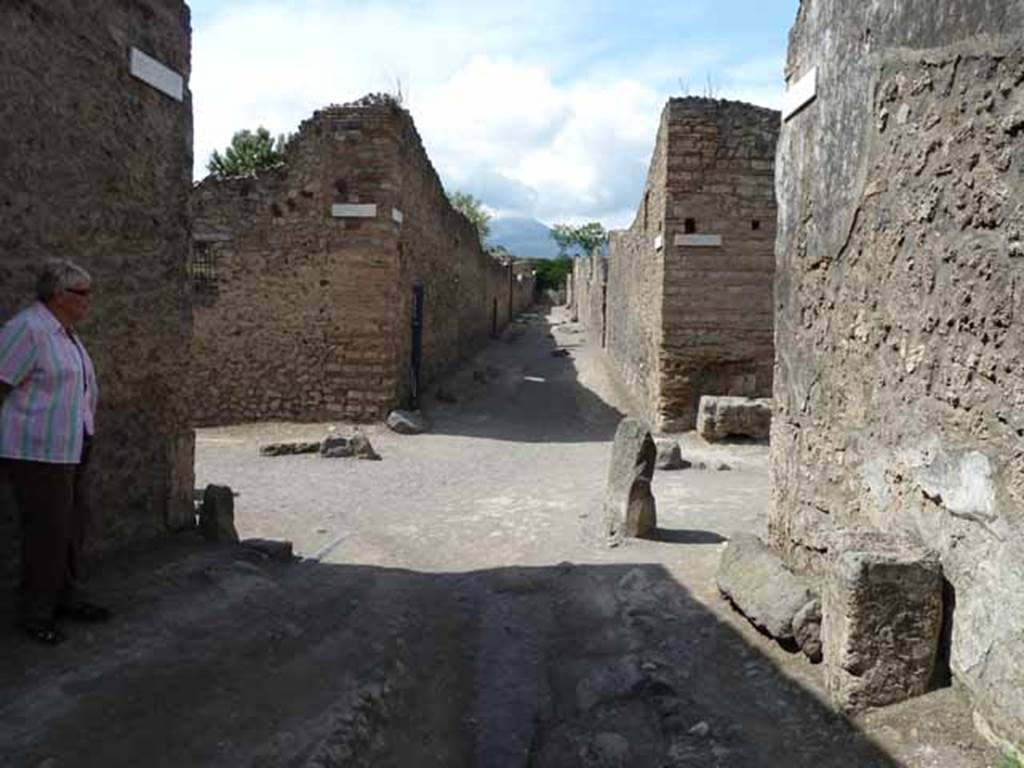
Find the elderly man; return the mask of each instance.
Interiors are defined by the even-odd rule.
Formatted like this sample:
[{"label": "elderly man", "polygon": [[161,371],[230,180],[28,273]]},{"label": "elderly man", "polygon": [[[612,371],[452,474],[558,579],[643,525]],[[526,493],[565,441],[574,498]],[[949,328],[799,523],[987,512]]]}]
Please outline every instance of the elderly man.
[{"label": "elderly man", "polygon": [[0,330],[0,466],[12,487],[22,530],[21,627],[36,641],[53,645],[65,639],[55,622],[58,616],[90,621],[104,621],[109,615],[108,610],[82,600],[75,591],[86,527],[90,517],[86,470],[94,427],[97,387],[93,365],[74,327],[88,314],[92,280],[86,271],[69,260],[51,260],[37,278],[36,301],[15,315]]}]

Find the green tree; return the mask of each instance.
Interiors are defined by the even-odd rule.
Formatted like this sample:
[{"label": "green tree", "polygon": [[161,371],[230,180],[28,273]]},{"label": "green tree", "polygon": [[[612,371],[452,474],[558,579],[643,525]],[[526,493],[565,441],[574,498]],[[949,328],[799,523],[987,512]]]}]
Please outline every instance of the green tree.
[{"label": "green tree", "polygon": [[584,254],[589,255],[597,248],[607,243],[608,234],[604,227],[598,222],[590,222],[579,226],[574,226],[566,224],[556,224],[552,227],[551,236],[558,246],[560,256],[565,256],[570,249],[574,246],[578,247]]},{"label": "green tree", "polygon": [[551,289],[557,290],[564,286],[567,275],[572,272],[573,260],[565,255],[554,259],[530,259],[529,261],[536,273],[536,288],[540,291]]},{"label": "green tree", "polygon": [[233,136],[231,143],[222,154],[215,149],[206,167],[214,175],[219,177],[236,176],[251,173],[278,165],[284,161],[284,147],[289,138],[280,134],[275,141],[267,129],[261,126],[254,132],[247,129],[236,132]]},{"label": "green tree", "polygon": [[472,195],[458,190],[448,194],[448,198],[452,206],[469,219],[477,229],[481,243],[490,235],[490,216],[483,208],[483,203]]}]

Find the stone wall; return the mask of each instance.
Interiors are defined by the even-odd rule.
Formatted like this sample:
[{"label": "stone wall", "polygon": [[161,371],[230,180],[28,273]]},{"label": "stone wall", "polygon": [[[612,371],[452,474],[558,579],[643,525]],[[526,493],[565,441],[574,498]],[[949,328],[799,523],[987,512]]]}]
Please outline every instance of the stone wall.
[{"label": "stone wall", "polygon": [[287,149],[285,163],[253,177],[203,180],[193,197],[196,232],[195,272],[197,300],[193,366],[198,424],[216,424],[265,419],[379,419],[411,395],[412,288],[422,285],[424,300],[421,385],[425,386],[458,361],[472,353],[523,304],[525,292],[511,265],[503,265],[482,251],[473,226],[450,206],[408,113],[386,98],[369,97],[353,104],[325,108],[303,123]]},{"label": "stone wall", "polygon": [[778,112],[741,103],[697,98],[670,99],[663,112],[643,200],[630,230],[612,233],[608,271],[607,346],[610,360],[638,402],[641,413],[657,430],[674,431],[694,428],[699,397],[705,394],[763,396],[772,390],[772,286],[775,207],[773,184],[774,153],[779,121]]},{"label": "stone wall", "polygon": [[817,67],[816,99],[785,122],[779,144],[776,370],[772,460],[774,501],[769,528],[773,539],[797,566],[819,566],[839,530],[862,529],[907,534],[939,553],[946,581],[951,673],[973,693],[981,729],[1020,743],[1024,728],[1024,266],[1024,49],[1021,44],[1024,1],[988,2],[907,0],[855,7],[839,0],[804,0],[791,37],[787,73],[794,85]]},{"label": "stone wall", "polygon": [[573,291],[571,299],[570,308],[573,318],[588,329],[592,339],[603,347],[605,343],[605,298],[607,279],[608,259],[603,254],[596,252],[591,256],[579,257],[574,260],[572,278]]},{"label": "stone wall", "polygon": [[[91,315],[79,330],[97,366],[100,394],[95,451],[96,507],[103,515],[92,543],[100,549],[192,523],[193,445],[186,392],[191,318],[184,271],[189,245],[187,203],[192,178],[189,11],[181,0],[144,0],[101,4],[87,14],[72,0],[9,0],[0,9],[0,184],[0,314],[5,319],[32,297],[37,270],[48,257],[70,257],[92,272],[95,287]],[[131,75],[129,52],[134,47],[183,76],[182,101]],[[5,508],[0,515],[0,563],[15,563],[12,514]]]}]

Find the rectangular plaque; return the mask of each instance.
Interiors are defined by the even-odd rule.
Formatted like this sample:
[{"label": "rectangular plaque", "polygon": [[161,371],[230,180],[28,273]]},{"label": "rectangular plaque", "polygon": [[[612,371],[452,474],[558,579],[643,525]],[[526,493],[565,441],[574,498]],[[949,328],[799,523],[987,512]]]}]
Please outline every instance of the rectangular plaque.
[{"label": "rectangular plaque", "polygon": [[333,204],[331,210],[332,217],[343,218],[374,218],[377,214],[377,208],[376,204]]},{"label": "rectangular plaque", "polygon": [[183,100],[184,82],[180,74],[139,50],[133,47],[130,50],[130,74],[165,94],[179,101]]},{"label": "rectangular plaque", "polygon": [[720,235],[704,234],[680,234],[675,236],[674,243],[677,246],[702,247],[718,247],[722,245],[722,238]]},{"label": "rectangular plaque", "polygon": [[795,83],[788,87],[783,98],[783,121],[787,121],[800,110],[816,98],[817,68],[815,66]]},{"label": "rectangular plaque", "polygon": [[654,239],[654,246],[655,250],[660,250],[663,246],[663,239],[662,235],[657,235]]},{"label": "rectangular plaque", "polygon": [[396,208],[392,208],[392,218],[396,223],[401,224],[404,220],[403,212]]}]

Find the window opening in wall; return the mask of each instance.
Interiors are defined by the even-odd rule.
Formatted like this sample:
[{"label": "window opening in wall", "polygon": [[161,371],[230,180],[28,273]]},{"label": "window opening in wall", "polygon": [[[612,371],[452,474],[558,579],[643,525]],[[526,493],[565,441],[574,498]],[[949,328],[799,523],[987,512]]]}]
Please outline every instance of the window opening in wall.
[{"label": "window opening in wall", "polygon": [[686,218],[684,222],[684,234],[691,234],[696,232],[696,224],[695,219],[691,218]]},{"label": "window opening in wall", "polygon": [[760,229],[760,220],[751,220],[751,229],[756,231]]},{"label": "window opening in wall", "polygon": [[643,225],[646,232],[648,225],[648,217],[649,195],[649,191],[645,191],[643,203]]},{"label": "window opening in wall", "polygon": [[194,241],[187,271],[193,292],[200,296],[216,296],[218,292],[218,282],[215,253],[210,242]]}]

